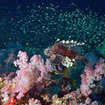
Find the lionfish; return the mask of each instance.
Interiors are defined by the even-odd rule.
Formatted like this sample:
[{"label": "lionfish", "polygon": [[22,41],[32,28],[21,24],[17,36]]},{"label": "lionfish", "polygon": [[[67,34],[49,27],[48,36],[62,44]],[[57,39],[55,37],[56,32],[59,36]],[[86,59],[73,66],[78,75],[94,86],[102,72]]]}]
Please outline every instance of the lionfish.
[{"label": "lionfish", "polygon": [[68,41],[63,41],[65,40],[60,41],[59,39],[54,43],[55,44],[49,47],[44,50],[44,54],[48,56],[46,57],[50,57],[51,65],[55,71],[61,72],[66,68],[68,68],[72,66],[74,64],[72,63],[76,61],[74,60],[82,60],[83,58],[83,56],[79,56],[77,50],[75,48],[76,46],[80,46],[86,44],[82,42],[83,43],[77,43],[77,41],[72,41],[74,40]]}]

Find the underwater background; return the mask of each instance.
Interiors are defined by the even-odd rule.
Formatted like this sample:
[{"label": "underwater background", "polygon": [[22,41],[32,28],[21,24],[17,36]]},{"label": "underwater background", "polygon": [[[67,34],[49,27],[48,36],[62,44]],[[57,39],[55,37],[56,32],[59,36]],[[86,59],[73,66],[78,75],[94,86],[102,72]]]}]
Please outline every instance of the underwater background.
[{"label": "underwater background", "polygon": [[[0,105],[105,105],[105,65],[104,61],[105,57],[105,1],[103,0],[0,0],[0,76]],[[65,49],[72,55],[70,56],[63,56],[65,52]],[[58,45],[59,49],[57,53],[53,45]],[[15,90],[11,88],[12,86],[6,84],[16,85]],[[21,72],[19,75],[18,68],[23,74],[22,76]],[[29,69],[33,70],[31,72],[27,71]],[[15,101],[11,104],[11,99]],[[32,80],[32,84],[28,82]],[[63,53],[58,52],[60,51],[64,51]],[[33,63],[35,60],[36,64]],[[27,89],[24,88],[26,85]],[[25,74],[27,76],[24,78]],[[28,81],[27,83],[25,82],[23,81]],[[30,99],[32,101],[27,101]],[[72,48],[69,50],[67,49]],[[83,94],[80,96],[78,95]]]},{"label": "underwater background", "polygon": [[[21,43],[26,46],[33,46],[39,48],[46,48],[49,44],[54,43],[57,38],[62,39],[69,39],[69,40],[73,39],[81,41],[87,41],[90,46],[101,44],[104,38],[104,16],[105,12],[104,3],[105,5],[104,0],[98,1],[100,0],[92,0],[94,1],[89,0],[85,1],[85,0],[58,0],[25,0],[5,0],[1,0],[0,3],[0,34],[1,32],[0,39],[0,45],[2,49],[5,45],[5,44],[11,41],[12,42],[16,42],[17,41]],[[100,36],[99,34],[101,34],[101,38]],[[22,39],[19,38],[21,37]]]}]

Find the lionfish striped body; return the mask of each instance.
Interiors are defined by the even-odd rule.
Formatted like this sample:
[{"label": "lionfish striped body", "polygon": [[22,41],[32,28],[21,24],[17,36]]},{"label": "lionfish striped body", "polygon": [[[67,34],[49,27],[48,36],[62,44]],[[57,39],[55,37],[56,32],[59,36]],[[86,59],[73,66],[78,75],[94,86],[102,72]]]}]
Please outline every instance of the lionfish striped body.
[{"label": "lionfish striped body", "polygon": [[[45,55],[46,55],[51,58],[50,60],[51,62],[51,66],[55,69],[53,70],[59,71],[63,71],[65,67],[66,68],[70,67],[69,66],[65,66],[66,62],[68,64],[69,62],[69,65],[72,65],[71,59],[81,60],[83,57],[82,56],[78,56],[78,52],[74,49],[75,47],[75,45],[76,47],[78,43],[71,41],[70,40],[70,44],[68,41],[63,42],[65,41],[62,41],[54,43],[54,45],[45,49],[44,51]],[[80,43],[79,44],[80,46]]]},{"label": "lionfish striped body", "polygon": [[75,58],[77,54],[77,52],[72,49],[72,48],[62,44],[58,43],[57,45],[57,43],[52,46],[52,51],[56,54],[58,54],[64,57],[68,56],[66,57],[70,58]]}]

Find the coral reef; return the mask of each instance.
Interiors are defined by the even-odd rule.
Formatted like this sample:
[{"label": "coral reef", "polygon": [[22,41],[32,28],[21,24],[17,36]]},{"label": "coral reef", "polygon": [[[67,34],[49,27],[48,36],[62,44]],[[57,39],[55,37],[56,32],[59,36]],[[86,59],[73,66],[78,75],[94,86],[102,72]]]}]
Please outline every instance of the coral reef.
[{"label": "coral reef", "polygon": [[[27,53],[25,52],[19,51],[17,57],[18,55],[18,59],[14,61],[14,65],[20,69],[15,71],[17,72],[10,72],[8,76],[5,73],[1,75],[0,80],[0,97],[1,99],[0,104],[5,105],[93,105],[104,104],[105,102],[104,96],[101,94],[105,93],[105,66],[104,59],[102,58],[96,63],[95,68],[90,67],[86,65],[84,70],[81,75],[81,82],[80,86],[78,86],[78,82],[76,80],[75,81],[70,73],[75,71],[74,67],[76,67],[75,63],[72,67],[71,66],[68,68],[65,68],[62,74],[64,74],[62,76],[60,73],[56,74],[52,67],[51,63],[52,61],[48,59],[47,58],[45,63],[43,59],[40,55],[35,55],[29,59]],[[66,72],[65,73],[66,69],[70,69],[69,70],[72,68],[73,69],[71,72]],[[68,77],[64,75],[65,74],[66,73],[69,75]]]},{"label": "coral reef", "polygon": [[[6,105],[6,101],[7,101],[9,97],[11,101],[11,97],[16,97],[17,101],[18,100],[25,96],[25,95],[30,89],[34,87],[35,90],[41,92],[44,87],[43,82],[44,78],[46,80],[50,80],[50,74],[49,76],[48,72],[51,72],[51,68],[49,64],[49,62],[50,61],[46,60],[46,64],[44,64],[44,62],[40,55],[35,55],[31,58],[29,64],[28,61],[28,57],[26,53],[26,52],[19,51],[18,55],[19,59],[15,61],[14,62],[15,66],[18,66],[20,70],[17,70],[15,74],[15,77],[11,79],[12,74],[7,76],[8,77],[4,77],[4,75],[1,79],[1,91],[3,100],[2,100],[4,105],[5,103]],[[3,97],[6,95],[8,97],[8,98]],[[35,91],[34,93],[36,94]],[[6,94],[4,95],[2,94]]]}]

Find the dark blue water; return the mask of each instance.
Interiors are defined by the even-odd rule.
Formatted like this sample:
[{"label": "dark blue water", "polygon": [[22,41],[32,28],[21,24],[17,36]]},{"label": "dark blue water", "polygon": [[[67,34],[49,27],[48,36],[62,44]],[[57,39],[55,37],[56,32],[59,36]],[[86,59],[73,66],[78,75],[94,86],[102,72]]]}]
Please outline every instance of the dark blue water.
[{"label": "dark blue water", "polygon": [[104,14],[105,12],[105,1],[103,0],[0,0],[0,6],[6,6],[10,7],[18,5],[22,5],[24,8],[25,10],[25,6],[29,5],[33,5],[31,4],[35,2],[38,4],[42,3],[42,2],[46,4],[47,5],[50,3],[54,3],[56,5],[60,5],[62,9],[62,6],[65,7],[69,5],[70,3],[74,3],[80,8],[83,10],[86,8],[88,7],[86,6],[90,6],[90,10],[94,11],[95,12],[101,12],[99,13]]},{"label": "dark blue water", "polygon": [[[96,43],[99,43],[103,41],[100,36],[97,35],[96,34],[98,33],[100,24],[99,20],[100,21],[101,21],[100,16],[105,14],[104,0],[0,0],[0,46],[2,49],[9,42],[13,42],[13,41],[22,43],[22,45],[35,47],[35,46],[39,48],[39,47],[44,48],[53,43],[54,43],[57,38],[63,39],[65,40],[69,39],[69,40],[73,39],[81,41],[91,38],[91,40],[96,39],[97,36],[98,38],[98,42]],[[73,21],[78,21],[79,17],[79,15],[81,15],[80,18],[83,19],[83,17],[86,17],[86,23],[89,19],[88,18],[89,16],[84,16],[87,15],[90,11],[92,12],[91,15],[98,14],[98,19],[94,18],[96,16],[91,17],[92,20],[89,22],[93,21],[94,22],[92,25],[97,23],[97,29],[95,28],[97,32],[97,33],[93,33],[93,32],[91,29],[87,30],[87,33],[85,32],[81,25],[76,26],[77,29],[72,29],[69,31],[67,28],[72,26],[72,28],[74,27],[73,24],[77,25],[75,24],[77,23],[72,23],[69,26],[67,22],[71,19],[67,18],[67,20],[65,20],[65,22],[60,23],[58,17],[59,19],[60,14],[64,14],[65,16],[65,17],[61,17],[62,19],[66,17],[66,15],[69,16],[69,12],[75,11],[76,8],[80,10],[81,12],[81,14],[77,13],[74,13],[78,15],[78,18],[74,17],[76,16],[74,15]],[[44,8],[48,7],[52,7],[50,6],[51,2],[54,5],[53,8],[56,8],[56,11],[45,10]],[[92,46],[97,42],[95,41],[93,42],[89,41],[87,42]],[[45,17],[44,13],[48,13],[48,20],[45,19]],[[70,7],[71,3],[73,3],[76,5]],[[43,25],[47,28],[42,30],[42,28]],[[101,35],[103,39],[104,36],[104,32]],[[86,35],[88,32],[89,31],[90,36]],[[84,32],[75,32],[78,31],[81,30]],[[33,7],[39,5],[41,7]],[[104,26],[101,25],[103,31]],[[32,18],[32,15],[34,14],[34,18]],[[55,25],[56,24],[51,25],[53,23],[58,23]],[[35,14],[33,11],[35,10],[36,11]],[[88,23],[87,28],[88,26],[91,23]],[[77,38],[78,35],[81,38]],[[60,6],[57,8],[58,4]],[[36,14],[40,15],[38,16],[36,16]],[[87,12],[86,9],[86,8],[88,8]],[[93,38],[94,35],[96,35],[95,37]],[[82,11],[84,12],[82,15]],[[74,30],[73,32],[70,31]],[[41,4],[43,3],[44,5]],[[31,32],[34,31],[33,33]],[[84,37],[81,36],[83,35]]]}]

